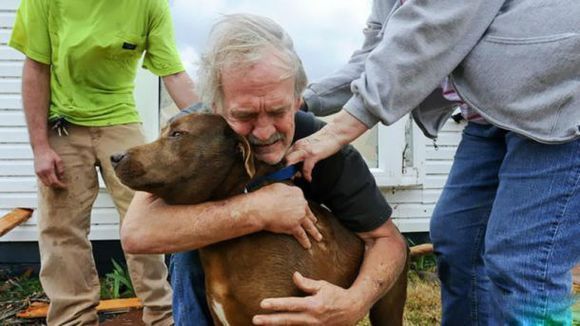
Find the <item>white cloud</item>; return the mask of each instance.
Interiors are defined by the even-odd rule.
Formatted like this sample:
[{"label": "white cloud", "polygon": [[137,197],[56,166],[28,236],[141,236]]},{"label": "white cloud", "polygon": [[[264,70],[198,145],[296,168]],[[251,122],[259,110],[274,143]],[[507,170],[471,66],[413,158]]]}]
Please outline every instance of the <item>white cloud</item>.
[{"label": "white cloud", "polygon": [[268,0],[175,0],[171,3],[176,32],[176,38],[183,58],[187,59],[197,55],[203,49],[210,27],[221,14],[240,12],[248,12],[262,15],[272,18],[285,28],[294,40],[297,51],[301,56],[310,79],[317,79],[331,72],[344,64],[352,52],[358,48],[362,41],[362,29],[370,10],[370,0],[280,0],[276,1]]}]

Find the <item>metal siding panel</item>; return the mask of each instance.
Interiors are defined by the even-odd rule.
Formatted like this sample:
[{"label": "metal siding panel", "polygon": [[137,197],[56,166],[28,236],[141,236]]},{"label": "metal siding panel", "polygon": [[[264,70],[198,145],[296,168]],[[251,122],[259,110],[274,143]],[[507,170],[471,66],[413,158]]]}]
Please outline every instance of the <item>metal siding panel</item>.
[{"label": "metal siding panel", "polygon": [[0,144],[0,159],[8,160],[9,159],[33,159],[32,151],[29,144]]},{"label": "metal siding panel", "polygon": [[18,111],[14,110],[16,111],[0,111],[0,127],[26,127],[26,124],[24,115],[23,111],[19,110]]},{"label": "metal siding panel", "polygon": [[[20,95],[16,95],[0,94],[0,110],[21,110],[22,108],[22,104],[21,97]],[[0,111],[0,115],[1,115],[0,121],[2,121],[4,117],[3,116],[6,111]]]},{"label": "metal siding panel", "polygon": [[18,207],[33,208],[37,208],[37,197],[35,192],[21,193],[4,192],[0,192],[0,210],[9,210]]},{"label": "metal siding panel", "polygon": [[4,29],[0,29],[0,44],[4,45],[8,45],[7,44],[10,39],[11,34],[11,30]]},{"label": "metal siding panel", "polygon": [[20,94],[21,90],[21,79],[19,78],[3,78],[5,79],[0,79],[0,93],[5,94]]},{"label": "metal siding panel", "polygon": [[438,161],[430,160],[426,162],[426,169],[428,174],[431,175],[447,175],[450,171],[452,165],[452,161],[450,160],[442,160]]},{"label": "metal siding panel", "polygon": [[429,218],[432,214],[434,206],[433,204],[427,205],[405,204],[392,204],[393,212],[392,216],[396,218]]},{"label": "metal siding panel", "polygon": [[26,57],[21,53],[14,49],[4,45],[0,47],[0,59],[3,60],[18,60],[23,61]]},{"label": "metal siding panel", "polygon": [[[14,177],[0,176],[0,192],[7,193],[17,193],[35,191],[37,190],[36,183],[36,177],[30,176],[32,177]],[[2,151],[0,148],[0,154]]]},{"label": "metal siding panel", "polygon": [[[16,17],[16,13],[14,12],[0,12],[0,28],[12,28]],[[1,9],[5,9],[3,5],[2,4]]]},{"label": "metal siding panel", "polygon": [[2,0],[2,4],[0,5],[0,9],[4,10],[8,10],[15,11],[17,10],[20,3],[20,0]]},{"label": "metal siding panel", "polygon": [[393,219],[393,221],[397,226],[401,232],[405,233],[406,232],[425,232],[429,230],[429,224],[430,220],[425,218],[419,218],[415,219]]},{"label": "metal siding panel", "polygon": [[[0,127],[0,143],[21,143],[28,144],[29,140],[27,129],[24,127]],[[2,118],[2,114],[0,112],[0,119]],[[0,171],[0,175],[2,174]]]},{"label": "metal siding panel", "polygon": [[[21,225],[16,228],[1,238],[0,237],[0,242],[34,241],[38,240],[37,230],[36,226],[28,225]],[[89,240],[119,240],[119,233],[117,224],[105,224],[101,225],[91,225],[91,231],[89,235]]]},{"label": "metal siding panel", "polygon": [[1,62],[0,60],[0,76],[3,77],[20,77],[22,73],[23,66],[23,62],[21,61],[9,61]]},{"label": "metal siding panel", "polygon": [[[25,176],[34,177],[35,175],[33,165],[33,160],[23,160],[19,161],[11,160],[0,160],[0,176]],[[2,189],[0,189],[0,192],[2,192]]]},{"label": "metal siding panel", "polygon": [[433,141],[426,140],[424,149],[425,153],[425,176],[423,185],[419,187],[405,188],[385,188],[381,189],[386,198],[394,209],[393,216],[393,220],[402,232],[428,232],[429,228],[429,222],[435,205],[442,191],[452,164],[453,158],[459,142],[461,138],[461,132],[465,126],[464,122],[458,124],[449,119],[442,130],[436,143],[437,149],[433,146]]},{"label": "metal siding panel", "polygon": [[434,146],[426,146],[426,159],[429,160],[453,160],[453,158],[457,148],[455,147],[444,147],[440,146],[437,148],[432,147]]}]

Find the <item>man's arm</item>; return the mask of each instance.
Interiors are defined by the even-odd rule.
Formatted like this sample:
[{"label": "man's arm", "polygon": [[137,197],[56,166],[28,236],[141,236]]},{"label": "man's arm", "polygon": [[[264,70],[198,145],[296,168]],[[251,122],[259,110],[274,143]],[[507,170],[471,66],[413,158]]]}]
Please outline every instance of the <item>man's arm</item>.
[{"label": "man's arm", "polygon": [[50,100],[50,65],[44,64],[27,57],[24,63],[22,81],[22,88],[23,106],[32,149],[34,156],[34,165],[36,174],[44,185],[57,188],[63,188],[67,186],[63,183],[64,167],[61,159],[58,155],[49,145],[47,132],[49,104]]},{"label": "man's arm", "polygon": [[295,273],[294,281],[299,288],[312,295],[305,297],[274,298],[263,300],[261,304],[262,308],[278,312],[270,315],[256,315],[252,321],[257,325],[315,324],[322,325],[353,325],[364,317],[374,303],[380,299],[392,286],[396,282],[406,263],[406,245],[400,233],[390,219],[380,227],[370,232],[357,234],[365,241],[365,256],[358,276],[352,286],[347,290],[322,280],[312,280]]},{"label": "man's arm", "polygon": [[[311,247],[307,234],[320,241],[321,236],[314,224],[316,220],[299,188],[278,183],[274,183],[251,193],[235,196],[222,201],[208,202],[195,205],[168,205],[162,200],[144,192],[137,192],[130,205],[121,228],[121,237],[124,249],[129,253],[138,254],[169,253],[195,249],[225,240],[264,230],[292,235],[306,248]],[[284,215],[284,219],[277,218]]]},{"label": "man's arm", "polygon": [[163,82],[170,96],[176,104],[179,109],[181,110],[195,103],[201,101],[195,92],[194,83],[186,71],[182,71],[174,74],[168,75],[162,77]]},{"label": "man's arm", "polygon": [[359,312],[366,313],[372,306],[377,301],[387,292],[397,280],[399,276],[404,269],[407,261],[407,248],[406,241],[390,218],[387,222],[377,229],[370,232],[362,233],[358,233],[365,243],[365,257],[359,275],[349,290],[349,295],[357,298]]}]

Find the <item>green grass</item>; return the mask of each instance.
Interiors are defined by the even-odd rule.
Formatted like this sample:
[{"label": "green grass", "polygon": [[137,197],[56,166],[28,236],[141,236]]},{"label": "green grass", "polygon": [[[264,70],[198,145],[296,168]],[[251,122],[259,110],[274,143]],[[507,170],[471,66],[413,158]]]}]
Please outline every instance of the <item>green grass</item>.
[{"label": "green grass", "polygon": [[101,299],[109,299],[126,298],[135,297],[135,293],[130,277],[128,270],[125,266],[122,266],[113,259],[112,261],[113,265],[113,271],[105,276],[101,281]]},{"label": "green grass", "polygon": [[3,303],[11,301],[16,301],[25,299],[31,296],[38,295],[42,295],[43,293],[42,287],[38,278],[36,277],[31,277],[32,272],[31,270],[26,272],[22,275],[17,277],[11,278],[1,281],[0,288],[0,302]]}]

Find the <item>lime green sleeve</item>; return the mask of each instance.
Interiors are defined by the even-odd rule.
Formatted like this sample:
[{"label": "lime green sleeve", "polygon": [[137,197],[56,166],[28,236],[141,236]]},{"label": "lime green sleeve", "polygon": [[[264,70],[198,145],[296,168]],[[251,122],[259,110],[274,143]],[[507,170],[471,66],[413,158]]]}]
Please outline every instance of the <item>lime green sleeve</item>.
[{"label": "lime green sleeve", "polygon": [[22,0],[18,10],[14,26],[9,45],[33,60],[46,64],[51,64],[51,46],[49,32],[49,24],[48,20],[49,14],[49,0]]},{"label": "lime green sleeve", "polygon": [[168,2],[164,0],[151,1],[154,5],[150,8],[152,17],[147,38],[146,51],[143,63],[143,67],[149,70],[159,76],[164,76],[183,71],[185,71],[175,44],[175,39],[172,20]]}]

